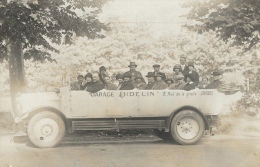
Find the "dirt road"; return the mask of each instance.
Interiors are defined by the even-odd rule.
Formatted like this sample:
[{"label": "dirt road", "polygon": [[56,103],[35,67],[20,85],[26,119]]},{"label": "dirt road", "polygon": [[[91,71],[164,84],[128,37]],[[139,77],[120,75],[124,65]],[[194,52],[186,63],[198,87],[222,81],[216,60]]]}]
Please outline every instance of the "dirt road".
[{"label": "dirt road", "polygon": [[164,167],[172,166],[176,167],[180,166],[197,167],[244,167],[260,167],[260,142],[259,138],[245,137],[215,136],[205,136],[198,145],[183,146],[163,141],[154,137],[144,140],[140,139],[132,140],[101,141],[92,140],[84,141],[76,141],[64,140],[59,146],[55,148],[42,149],[36,148],[28,141],[27,137],[19,136],[12,138],[13,134],[3,133],[2,131],[0,138],[0,166],[15,167],[66,167],[86,166],[89,167],[98,167],[102,166],[107,167],[121,167],[125,166],[136,167]]}]

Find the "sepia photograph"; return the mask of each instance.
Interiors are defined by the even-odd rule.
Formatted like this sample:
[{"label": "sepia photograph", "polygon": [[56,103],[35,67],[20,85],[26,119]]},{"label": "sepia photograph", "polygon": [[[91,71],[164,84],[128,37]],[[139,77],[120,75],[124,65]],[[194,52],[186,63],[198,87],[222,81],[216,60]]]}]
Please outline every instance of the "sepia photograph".
[{"label": "sepia photograph", "polygon": [[0,0],[0,167],[171,167],[260,167],[260,0]]}]

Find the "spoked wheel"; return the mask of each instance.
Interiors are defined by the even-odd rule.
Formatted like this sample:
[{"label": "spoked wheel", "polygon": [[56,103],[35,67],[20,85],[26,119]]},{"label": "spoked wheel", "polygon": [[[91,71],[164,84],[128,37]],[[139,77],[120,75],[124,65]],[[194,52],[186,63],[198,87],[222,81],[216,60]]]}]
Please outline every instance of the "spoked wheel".
[{"label": "spoked wheel", "polygon": [[31,141],[35,146],[40,147],[54,147],[59,144],[63,137],[65,133],[65,125],[63,119],[58,115],[52,112],[48,111],[43,111],[33,116],[29,122],[27,132],[28,132],[28,136]]},{"label": "spoked wheel", "polygon": [[205,126],[203,119],[199,114],[194,111],[190,110],[183,110],[175,115],[172,120],[171,125],[171,130],[170,128],[171,135],[174,140],[180,144],[185,145],[194,144],[200,140],[204,134]]},{"label": "spoked wheel", "polygon": [[155,129],[153,130],[155,135],[160,138],[167,141],[172,140],[171,136],[169,132],[165,132],[164,130]]}]

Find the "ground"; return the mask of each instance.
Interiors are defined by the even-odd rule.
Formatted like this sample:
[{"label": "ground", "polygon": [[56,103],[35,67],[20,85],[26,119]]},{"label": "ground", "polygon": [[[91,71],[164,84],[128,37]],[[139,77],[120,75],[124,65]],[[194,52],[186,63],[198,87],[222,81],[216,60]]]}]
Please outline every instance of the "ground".
[{"label": "ground", "polygon": [[206,135],[197,145],[184,146],[174,143],[161,140],[151,134],[134,134],[131,136],[126,136],[125,134],[117,133],[108,134],[100,133],[93,138],[93,135],[81,133],[66,136],[61,144],[54,148],[40,149],[31,144],[27,137],[22,133],[18,133],[14,134],[9,131],[2,130],[0,133],[0,167],[23,167],[37,166],[59,167],[59,166],[74,167],[79,166],[102,167],[100,166],[111,167],[117,166],[154,167],[182,166],[209,167],[241,166],[260,167],[260,138],[245,136],[241,137],[218,135],[212,136]]}]

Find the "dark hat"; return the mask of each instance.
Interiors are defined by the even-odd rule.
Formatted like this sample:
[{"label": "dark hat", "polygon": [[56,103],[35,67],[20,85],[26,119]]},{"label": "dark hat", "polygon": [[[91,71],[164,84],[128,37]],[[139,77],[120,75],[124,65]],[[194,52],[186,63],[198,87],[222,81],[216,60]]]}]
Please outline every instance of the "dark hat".
[{"label": "dark hat", "polygon": [[130,65],[129,63],[128,67],[133,66],[137,67],[138,66],[134,63],[136,62],[130,62]]},{"label": "dark hat", "polygon": [[117,74],[116,76],[116,80],[121,79],[123,79],[123,74]]},{"label": "dark hat", "polygon": [[143,78],[142,75],[138,74],[137,74],[135,78],[135,80],[138,79],[142,79]]},{"label": "dark hat", "polygon": [[130,73],[126,73],[124,74],[123,75],[123,79],[126,78],[132,78],[131,74]]},{"label": "dark hat", "polygon": [[154,73],[152,72],[148,72],[146,76],[147,77],[154,77]]},{"label": "dark hat", "polygon": [[85,80],[87,77],[92,79],[93,77],[91,73],[87,73],[85,76]]},{"label": "dark hat", "polygon": [[84,78],[84,76],[80,74],[80,75],[77,76],[77,78],[81,77]]},{"label": "dark hat", "polygon": [[193,61],[189,61],[188,63],[188,67],[191,66],[195,67],[194,66],[194,62]]},{"label": "dark hat", "polygon": [[192,82],[193,80],[194,82],[194,76],[190,74],[189,73],[186,77],[186,78],[190,78]]},{"label": "dark hat", "polygon": [[217,71],[215,71],[211,74],[214,76],[222,75],[222,73],[221,72],[216,70]]},{"label": "dark hat", "polygon": [[180,64],[176,64],[173,69],[173,70],[177,69],[181,69],[181,65]]},{"label": "dark hat", "polygon": [[154,67],[160,67],[160,65],[159,64],[155,64],[155,65],[152,66]]},{"label": "dark hat", "polygon": [[103,66],[102,65],[99,69],[100,73],[102,71],[106,71],[106,68]]},{"label": "dark hat", "polygon": [[176,78],[176,80],[180,80],[184,79],[184,76],[182,75],[178,75]]}]

